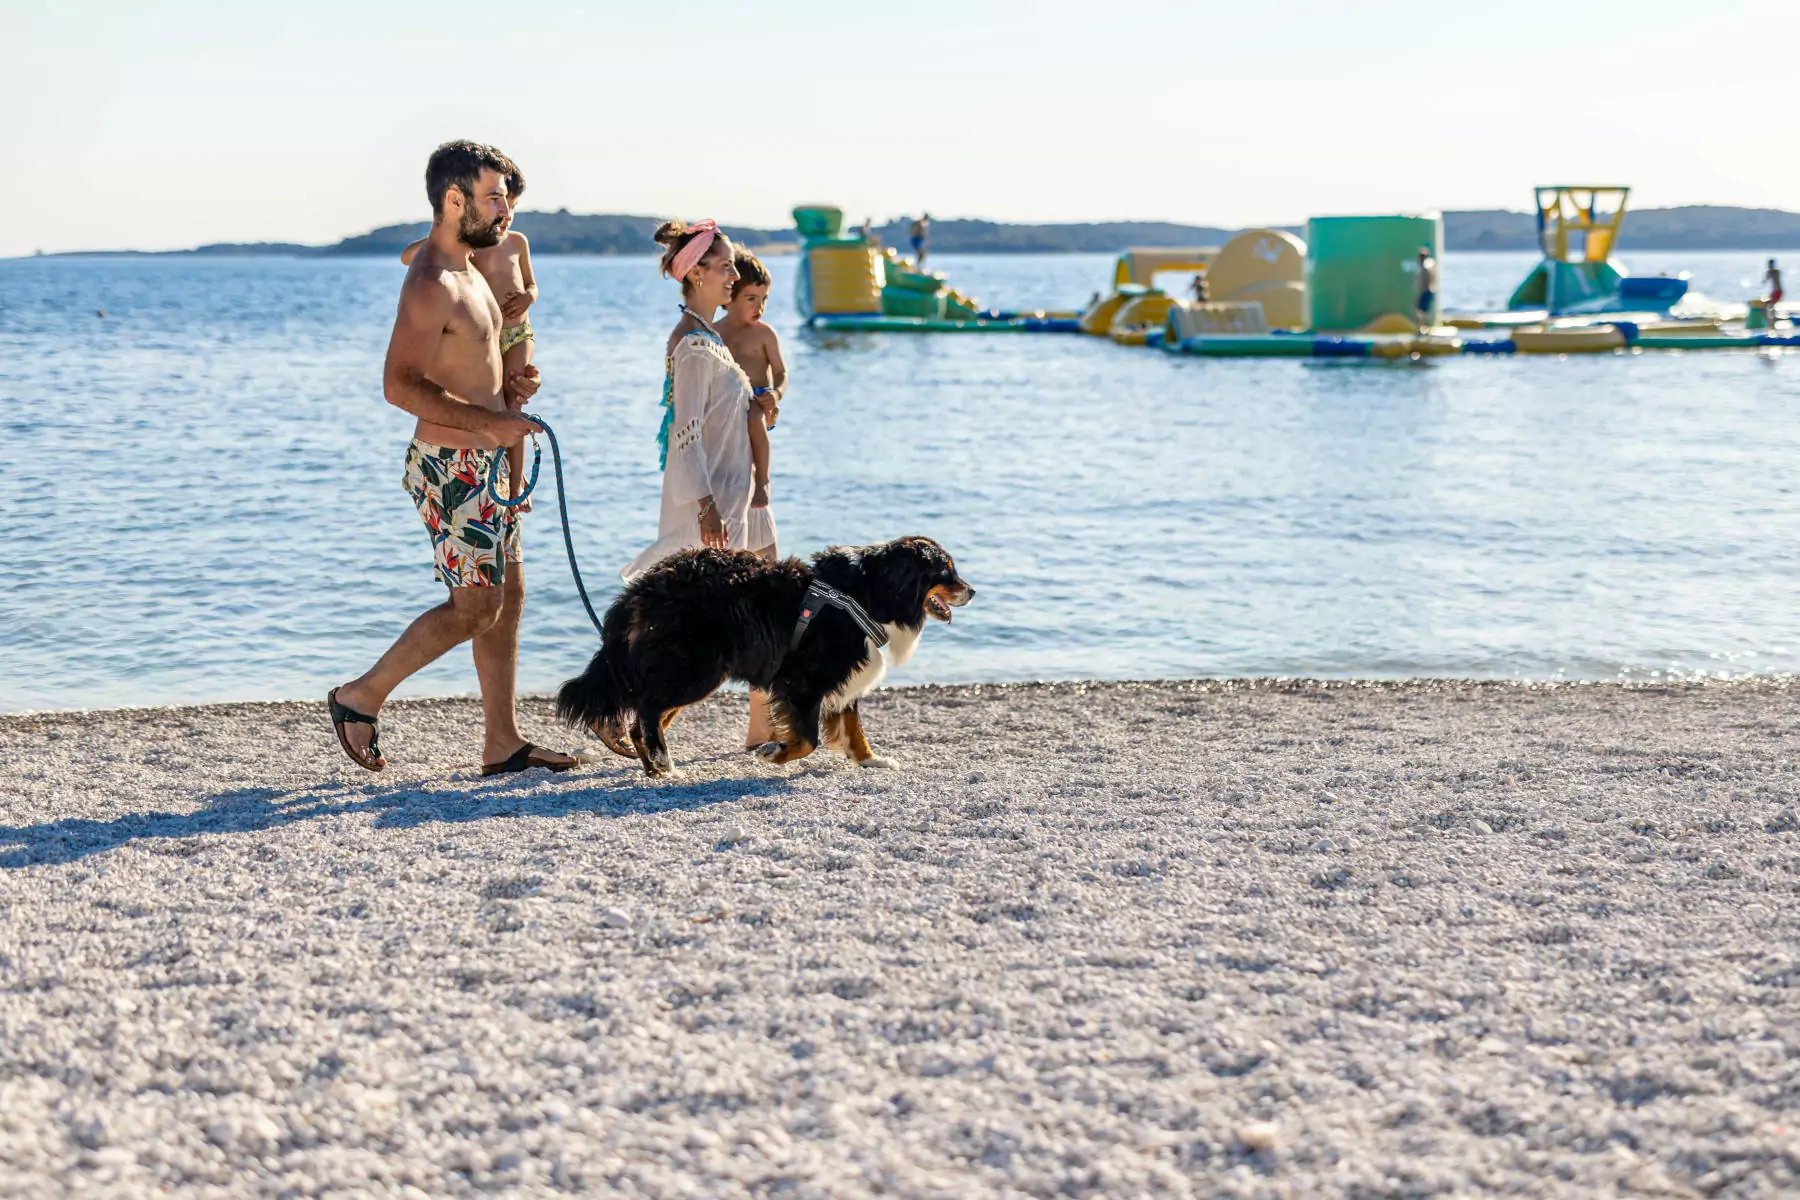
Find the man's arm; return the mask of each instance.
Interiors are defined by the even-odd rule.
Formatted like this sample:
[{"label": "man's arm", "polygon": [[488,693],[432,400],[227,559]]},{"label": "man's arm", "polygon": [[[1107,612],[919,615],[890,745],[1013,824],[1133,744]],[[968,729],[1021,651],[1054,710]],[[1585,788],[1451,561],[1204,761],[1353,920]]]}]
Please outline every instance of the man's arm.
[{"label": "man's arm", "polygon": [[[530,431],[530,424],[513,413],[497,413],[454,396],[426,377],[454,307],[454,298],[441,280],[411,275],[404,284],[384,366],[384,394],[389,403],[428,423],[489,435],[508,443]],[[496,428],[498,418],[506,418],[503,429]]]}]

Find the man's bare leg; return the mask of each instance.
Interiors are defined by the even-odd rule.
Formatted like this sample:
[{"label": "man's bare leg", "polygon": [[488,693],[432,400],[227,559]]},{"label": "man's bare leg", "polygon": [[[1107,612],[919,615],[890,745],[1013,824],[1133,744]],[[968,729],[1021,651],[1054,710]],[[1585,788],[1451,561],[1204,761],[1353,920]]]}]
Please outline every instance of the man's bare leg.
[{"label": "man's bare leg", "polygon": [[[372,717],[378,715],[387,698],[399,684],[455,646],[493,625],[503,606],[495,588],[482,587],[450,589],[449,600],[416,618],[367,673],[337,689],[339,702],[356,711]],[[365,753],[373,734],[372,726],[352,722],[345,726],[345,735],[359,753]]]},{"label": "man's bare leg", "polygon": [[[522,562],[506,562],[498,619],[473,638],[473,659],[480,686],[485,726],[483,765],[502,763],[527,744],[516,721],[516,673],[519,631],[525,594]],[[573,762],[570,756],[543,749],[542,758]]]}]

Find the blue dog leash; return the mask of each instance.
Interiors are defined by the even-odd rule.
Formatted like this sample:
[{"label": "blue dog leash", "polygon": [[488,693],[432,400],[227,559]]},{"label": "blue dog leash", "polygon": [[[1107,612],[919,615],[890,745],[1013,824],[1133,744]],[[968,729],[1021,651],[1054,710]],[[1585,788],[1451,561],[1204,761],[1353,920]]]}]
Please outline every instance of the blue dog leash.
[{"label": "blue dog leash", "polygon": [[[812,621],[824,607],[836,607],[845,612],[878,648],[887,644],[889,638],[884,628],[872,619],[855,600],[815,578],[803,599],[802,610],[786,652],[791,654],[803,639]],[[534,415],[524,413],[550,441],[558,491],[559,513],[566,553],[578,594],[594,628],[604,636],[603,625],[592,604],[581,575],[573,546],[566,496],[566,486],[557,436],[547,422]],[[496,454],[490,466],[486,483],[490,498],[498,505],[509,510],[518,508],[532,495],[540,479],[542,448],[532,434],[534,458],[529,478],[518,495],[507,498],[500,493],[500,470],[506,456]]]},{"label": "blue dog leash", "polygon": [[[524,413],[550,440],[558,492],[559,512],[566,552],[572,575],[582,603],[596,631],[603,634],[603,627],[585,588],[573,547],[566,498],[566,488],[558,440],[550,426],[540,418]],[[531,495],[537,485],[541,466],[541,448],[533,434],[534,461],[528,482],[516,497],[503,497],[499,490],[499,474],[504,455],[496,455],[489,469],[487,486],[492,499],[503,508],[515,509]]]},{"label": "blue dog leash", "polygon": [[[534,457],[529,478],[519,495],[509,498],[501,495],[498,486],[500,467],[505,458],[497,454],[490,465],[487,484],[491,499],[497,504],[508,509],[517,508],[527,500],[536,487],[541,469],[542,452],[535,433],[531,434]],[[534,416],[527,415],[527,419],[533,421],[546,433],[550,433],[554,450],[555,436],[544,423]]]}]

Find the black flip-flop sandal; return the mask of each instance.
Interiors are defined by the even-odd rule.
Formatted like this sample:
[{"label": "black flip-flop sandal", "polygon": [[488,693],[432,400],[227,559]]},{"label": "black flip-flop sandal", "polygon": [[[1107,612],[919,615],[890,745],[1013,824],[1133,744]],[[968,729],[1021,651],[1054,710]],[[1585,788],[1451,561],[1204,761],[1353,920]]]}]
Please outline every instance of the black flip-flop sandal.
[{"label": "black flip-flop sandal", "polygon": [[[385,765],[379,747],[379,719],[351,709],[337,700],[338,688],[333,688],[328,694],[328,704],[335,731],[342,747],[347,755],[356,764],[370,771],[382,771]],[[345,727],[350,722],[370,725],[372,730],[366,757],[355,749],[347,737]]]},{"label": "black flip-flop sandal", "polygon": [[581,764],[582,759],[572,756],[570,762],[560,762],[534,757],[534,753],[546,753],[540,748],[527,741],[521,748],[503,762],[483,765],[481,773],[484,777],[518,772],[540,767],[555,772],[562,772]]}]

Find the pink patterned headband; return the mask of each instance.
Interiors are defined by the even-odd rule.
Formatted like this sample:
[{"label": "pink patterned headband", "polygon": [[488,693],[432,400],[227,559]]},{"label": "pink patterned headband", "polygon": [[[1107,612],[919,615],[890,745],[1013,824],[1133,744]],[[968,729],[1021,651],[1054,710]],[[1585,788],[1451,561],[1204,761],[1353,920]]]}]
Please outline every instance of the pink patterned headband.
[{"label": "pink patterned headband", "polygon": [[709,218],[696,222],[684,232],[692,235],[677,253],[670,266],[669,275],[679,283],[683,282],[687,273],[697,265],[711,247],[719,233],[716,222]]}]

